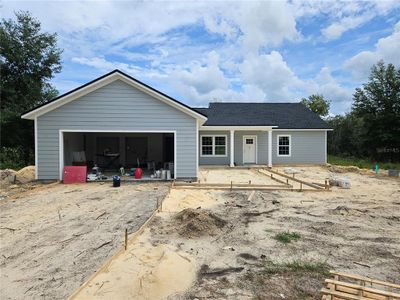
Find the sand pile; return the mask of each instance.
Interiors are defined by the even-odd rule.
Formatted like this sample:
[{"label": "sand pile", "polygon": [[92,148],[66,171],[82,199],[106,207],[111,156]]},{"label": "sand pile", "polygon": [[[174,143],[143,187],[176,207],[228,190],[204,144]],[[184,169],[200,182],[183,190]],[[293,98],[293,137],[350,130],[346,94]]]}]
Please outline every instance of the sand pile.
[{"label": "sand pile", "polygon": [[206,235],[215,235],[221,232],[223,227],[227,224],[227,222],[210,211],[201,209],[192,209],[188,208],[178,213],[174,216],[174,220],[176,224],[177,230],[179,234],[188,238],[198,237]]},{"label": "sand pile", "polygon": [[27,166],[17,172],[16,173],[16,181],[19,183],[27,183],[32,181],[35,180],[35,166]]},{"label": "sand pile", "polygon": [[19,183],[27,183],[32,181],[35,180],[35,166],[28,166],[18,171],[17,171],[10,169],[0,170],[0,176],[1,184],[3,185]]},{"label": "sand pile", "polygon": [[360,168],[356,166],[343,166],[331,165],[327,165],[327,169],[332,172],[337,173],[346,173],[350,172],[360,174],[365,173],[366,170]]},{"label": "sand pile", "polygon": [[11,169],[6,169],[4,170],[0,170],[0,175],[1,185],[14,184],[16,180],[16,171]]}]

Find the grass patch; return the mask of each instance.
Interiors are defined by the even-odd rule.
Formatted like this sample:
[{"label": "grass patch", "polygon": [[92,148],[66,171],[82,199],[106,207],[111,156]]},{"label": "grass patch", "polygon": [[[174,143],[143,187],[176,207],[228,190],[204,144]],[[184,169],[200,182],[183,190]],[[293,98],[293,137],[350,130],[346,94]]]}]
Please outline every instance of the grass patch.
[{"label": "grass patch", "polygon": [[324,279],[329,277],[329,271],[331,268],[327,263],[315,261],[301,260],[292,260],[284,262],[276,262],[267,260],[257,267],[250,269],[240,277],[237,284],[240,289],[250,291],[253,295],[254,299],[281,299],[280,294],[284,294],[286,299],[305,299],[303,300],[321,299],[320,290],[324,285]]},{"label": "grass patch", "polygon": [[320,262],[309,262],[305,261],[295,260],[291,262],[276,263],[269,261],[265,264],[264,269],[264,273],[271,275],[273,274],[294,273],[312,273],[327,276],[329,275],[330,266],[328,264]]},{"label": "grass patch", "polygon": [[291,243],[292,241],[296,241],[300,239],[301,237],[301,235],[300,234],[296,232],[292,232],[286,231],[287,232],[282,232],[275,235],[273,238],[278,241],[285,244]]},{"label": "grass patch", "polygon": [[[376,162],[367,159],[363,159],[351,157],[343,157],[331,155],[328,155],[328,163],[333,165],[350,166],[356,166],[360,168],[367,169],[375,169]],[[400,169],[400,163],[388,163],[378,162],[379,168],[382,169],[388,170],[389,169]]]}]

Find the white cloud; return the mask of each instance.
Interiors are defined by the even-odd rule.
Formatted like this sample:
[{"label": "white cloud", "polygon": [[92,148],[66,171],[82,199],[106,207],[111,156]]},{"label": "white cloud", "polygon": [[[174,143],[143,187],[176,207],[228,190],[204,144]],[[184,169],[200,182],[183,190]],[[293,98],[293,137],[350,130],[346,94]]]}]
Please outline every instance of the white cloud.
[{"label": "white cloud", "polygon": [[254,85],[261,89],[266,95],[267,100],[272,101],[284,101],[293,100],[293,90],[301,84],[300,80],[296,76],[283,59],[282,55],[278,51],[273,51],[269,54],[256,55],[252,54],[245,58],[239,68],[241,73],[241,77],[246,84]]},{"label": "white cloud", "polygon": [[[329,24],[320,31],[326,39],[337,39],[347,30],[359,27],[375,17],[385,15],[399,5],[400,1],[354,2],[310,1],[202,1],[174,2],[118,1],[114,2],[68,1],[64,2],[48,1],[4,2],[2,12],[4,17],[11,17],[16,10],[29,10],[41,21],[44,30],[59,33],[60,48],[64,48],[63,60],[70,66],[68,76],[57,81],[60,86],[71,85],[77,77],[84,82],[89,78],[75,72],[78,64],[86,67],[83,72],[103,73],[118,68],[146,82],[179,94],[188,103],[205,104],[212,100],[259,101],[297,101],[302,97],[319,91],[344,107],[342,99],[350,99],[348,90],[332,75],[330,69],[322,69],[318,75],[307,75],[307,81],[294,72],[284,58],[288,55],[295,55],[290,47],[295,43],[306,41],[309,36],[303,37],[298,23],[307,18],[306,27],[322,16]],[[396,53],[399,43],[400,24],[391,36],[378,41],[374,50],[361,52],[346,63],[346,68],[364,74],[368,72],[371,64],[381,58],[394,61],[400,59]],[[299,61],[295,69],[318,70],[322,62]],[[311,34],[314,44],[322,41],[316,31]],[[284,42],[285,48],[280,48]]]},{"label": "white cloud", "polygon": [[219,89],[229,89],[229,84],[223,72],[219,66],[219,55],[215,52],[209,52],[207,60],[207,64],[205,65],[196,64],[187,70],[181,70],[177,69],[172,72],[171,76],[177,80],[182,84],[189,87],[194,90],[199,94],[207,94],[214,90]]},{"label": "white cloud", "polygon": [[236,20],[243,34],[242,40],[246,50],[257,50],[258,48],[263,46],[278,45],[284,40],[296,40],[300,35],[297,31],[296,26],[296,22],[292,6],[282,1],[266,1],[264,2],[247,2],[238,13]]},{"label": "white cloud", "polygon": [[347,87],[340,83],[337,79],[332,76],[330,68],[326,67],[322,67],[319,72],[313,79],[303,82],[303,89],[304,98],[312,94],[321,94],[328,100],[332,101],[331,107],[331,111],[335,114],[341,113],[345,111],[348,111],[351,105],[351,101],[354,90],[353,88]]},{"label": "white cloud", "polygon": [[363,51],[354,56],[346,61],[344,64],[345,69],[351,71],[354,77],[361,80],[367,78],[370,72],[372,65],[376,63],[380,60],[383,60],[387,63],[391,63],[398,67],[400,66],[400,57],[399,53],[400,37],[400,21],[395,26],[392,34],[387,37],[379,39],[375,46],[375,49],[372,51]]},{"label": "white cloud", "polygon": [[373,14],[362,14],[364,15],[356,16],[352,16],[343,18],[338,22],[333,23],[327,27],[321,30],[322,34],[329,40],[333,40],[339,38],[343,33],[347,31],[355,28],[365,23],[373,18]]},{"label": "white cloud", "polygon": [[308,1],[294,1],[294,8],[296,18],[307,16],[319,16],[323,15],[328,20],[329,24],[320,30],[322,35],[327,41],[338,39],[347,31],[360,27],[378,16],[386,16],[387,14],[400,7],[400,2],[397,0],[389,0],[351,1],[323,1],[312,0]]}]

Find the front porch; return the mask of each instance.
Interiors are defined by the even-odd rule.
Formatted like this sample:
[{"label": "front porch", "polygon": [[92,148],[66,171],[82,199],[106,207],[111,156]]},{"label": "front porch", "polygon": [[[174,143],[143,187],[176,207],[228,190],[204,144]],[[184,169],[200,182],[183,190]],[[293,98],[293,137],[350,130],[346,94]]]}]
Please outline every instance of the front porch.
[{"label": "front porch", "polygon": [[233,126],[229,127],[211,126],[205,126],[199,130],[199,166],[227,166],[231,167],[240,166],[264,166],[272,167],[272,149],[273,145],[272,130],[273,126]]}]

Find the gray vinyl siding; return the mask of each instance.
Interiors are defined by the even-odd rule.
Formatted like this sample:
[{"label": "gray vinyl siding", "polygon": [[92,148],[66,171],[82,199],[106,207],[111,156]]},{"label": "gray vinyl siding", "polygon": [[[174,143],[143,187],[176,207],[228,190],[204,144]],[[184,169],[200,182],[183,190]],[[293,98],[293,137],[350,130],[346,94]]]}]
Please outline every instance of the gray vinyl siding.
[{"label": "gray vinyl siding", "polygon": [[[272,138],[272,164],[323,164],[326,162],[325,131],[273,131]],[[234,136],[234,161],[237,166],[243,165],[243,136],[248,135],[257,135],[257,164],[268,164],[268,132],[262,131],[235,131]],[[213,135],[218,134],[227,135],[228,139],[228,144],[227,149],[228,153],[228,157],[199,157],[199,165],[230,165],[230,131],[200,131],[199,136],[208,134]],[[277,135],[291,135],[291,157],[285,157],[277,156]]]},{"label": "gray vinyl siding", "polygon": [[[228,131],[199,131],[199,165],[230,165],[230,132]],[[227,147],[226,145],[227,156],[223,157],[201,156],[201,136],[204,135],[222,135],[227,136]]]},{"label": "gray vinyl siding", "polygon": [[[272,151],[273,155],[272,164],[321,164],[325,163],[326,156],[325,139],[325,131],[274,131],[272,138]],[[287,157],[277,156],[277,135],[291,135],[291,156]]]},{"label": "gray vinyl siding", "polygon": [[[237,165],[243,165],[243,135],[257,135],[257,158],[258,164],[268,164],[268,133],[259,131],[235,131],[234,136],[234,163]],[[230,131],[199,131],[199,139],[201,135],[227,135],[227,157],[201,157],[201,148],[199,151],[199,165],[230,165]],[[201,144],[199,140],[199,148]]]},{"label": "gray vinyl siding", "polygon": [[268,164],[268,132],[260,131],[236,131],[234,134],[234,151],[235,149],[234,155],[235,165],[243,165],[243,136],[248,135],[253,135],[257,136],[257,164]]},{"label": "gray vinyl siding", "polygon": [[191,177],[197,177],[196,170],[196,119],[140,91],[121,81],[117,80],[101,88],[64,105],[39,117],[37,121],[38,167],[38,179],[59,179],[59,130],[95,130],[100,132],[104,130],[119,130],[176,131],[176,154],[177,174],[178,178]]}]

